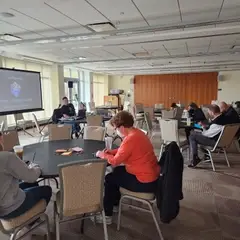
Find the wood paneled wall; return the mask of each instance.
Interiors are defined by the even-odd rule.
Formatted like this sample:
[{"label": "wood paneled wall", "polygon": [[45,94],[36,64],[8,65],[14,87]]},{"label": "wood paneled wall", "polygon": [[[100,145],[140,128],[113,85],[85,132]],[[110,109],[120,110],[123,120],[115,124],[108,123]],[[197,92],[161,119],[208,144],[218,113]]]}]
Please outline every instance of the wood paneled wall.
[{"label": "wood paneled wall", "polygon": [[218,85],[217,80],[218,72],[212,73],[200,73],[178,74],[149,75],[143,75],[135,76],[134,81],[134,97],[135,103],[142,103],[146,106],[152,106],[156,103],[163,103],[166,107],[170,107],[171,103],[174,102],[178,103],[179,101],[186,105],[191,102],[195,102],[200,105],[203,104],[210,104],[212,100],[217,100],[217,95]]}]

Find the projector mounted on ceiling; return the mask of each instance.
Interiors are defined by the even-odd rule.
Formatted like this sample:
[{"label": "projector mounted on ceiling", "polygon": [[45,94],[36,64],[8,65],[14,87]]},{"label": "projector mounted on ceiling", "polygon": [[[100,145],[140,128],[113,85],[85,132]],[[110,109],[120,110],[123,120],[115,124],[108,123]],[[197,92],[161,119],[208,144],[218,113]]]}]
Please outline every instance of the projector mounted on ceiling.
[{"label": "projector mounted on ceiling", "polygon": [[88,24],[87,26],[96,32],[98,32],[111,31],[116,30],[114,25],[110,22],[102,22],[104,23]]}]

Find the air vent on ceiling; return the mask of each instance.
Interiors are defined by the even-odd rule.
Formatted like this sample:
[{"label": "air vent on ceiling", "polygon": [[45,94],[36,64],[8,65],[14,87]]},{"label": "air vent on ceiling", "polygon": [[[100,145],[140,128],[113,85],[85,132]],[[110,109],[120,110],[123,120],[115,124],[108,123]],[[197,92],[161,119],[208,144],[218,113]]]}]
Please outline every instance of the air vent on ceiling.
[{"label": "air vent on ceiling", "polygon": [[19,37],[11,34],[3,34],[5,35],[0,35],[0,40],[11,41],[16,41],[23,40]]},{"label": "air vent on ceiling", "polygon": [[147,57],[151,55],[147,52],[139,52],[137,53],[133,53],[132,55],[136,57]]},{"label": "air vent on ceiling", "polygon": [[240,45],[234,45],[234,47],[233,45],[231,49],[236,50],[240,50]]},{"label": "air vent on ceiling", "polygon": [[87,26],[96,32],[100,32],[109,31],[115,30],[115,26],[110,22],[102,22],[104,23],[88,24]]}]

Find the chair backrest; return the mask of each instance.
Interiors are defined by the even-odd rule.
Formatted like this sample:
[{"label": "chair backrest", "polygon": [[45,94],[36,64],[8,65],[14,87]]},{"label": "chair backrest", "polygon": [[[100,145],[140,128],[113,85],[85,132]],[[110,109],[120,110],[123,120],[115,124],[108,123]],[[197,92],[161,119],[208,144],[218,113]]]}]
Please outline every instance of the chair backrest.
[{"label": "chair backrest", "polygon": [[16,123],[18,122],[16,121],[24,120],[23,114],[21,113],[16,113],[18,114],[14,114],[14,118]]},{"label": "chair backrest", "polygon": [[136,103],[134,106],[135,114],[139,113],[144,112],[143,105],[142,103]]},{"label": "chair backrest", "polygon": [[105,127],[93,126],[86,126],[84,129],[84,139],[87,140],[93,140],[104,141],[105,137],[106,129]]},{"label": "chair backrest", "polygon": [[142,129],[139,129],[146,135],[148,135],[148,132],[146,130]]},{"label": "chair backrest", "polygon": [[104,182],[106,167],[106,161],[98,160],[88,160],[84,161],[74,162],[70,163],[61,165],[58,166],[59,170],[60,186],[60,218],[74,216],[86,213],[98,212],[102,211],[103,207],[103,196]]},{"label": "chair backrest", "polygon": [[164,109],[164,104],[162,103],[156,103],[154,106],[155,109],[162,109],[160,110]]},{"label": "chair backrest", "polygon": [[177,107],[175,110],[175,115],[174,119],[181,120],[183,114],[184,108],[182,107]]},{"label": "chair backrest", "polygon": [[152,121],[154,118],[154,108],[152,107],[144,107],[144,111],[145,113],[149,113],[149,116]]},{"label": "chair backrest", "polygon": [[0,124],[0,133],[4,131],[5,129],[5,122],[3,120]]},{"label": "chair backrest", "polygon": [[177,113],[173,110],[168,110],[170,111],[166,110],[162,110],[162,118],[165,119],[173,119],[175,117],[175,113]]},{"label": "chair backrest", "polygon": [[88,105],[89,103],[89,107],[90,111],[95,111],[96,110],[95,103],[96,102],[89,102]]},{"label": "chair backrest", "polygon": [[7,131],[3,132],[3,136],[2,134],[3,140],[3,147],[4,151],[9,151],[13,150],[13,147],[20,144],[18,134],[19,133],[15,130],[11,130],[13,131]]},{"label": "chair backrest", "polygon": [[170,142],[174,141],[178,143],[179,143],[178,123],[178,120],[172,119],[161,119],[159,120],[161,132],[161,137],[164,142]]},{"label": "chair backrest", "polygon": [[207,120],[208,119],[210,118],[208,111],[208,107],[205,106],[201,106],[201,108]]},{"label": "chair backrest", "polygon": [[147,125],[148,131],[150,134],[152,132],[153,128],[152,120],[149,113],[147,112],[144,113],[144,118]]},{"label": "chair backrest", "polygon": [[49,141],[60,140],[69,140],[71,139],[71,135],[72,129],[71,125],[59,125],[55,124],[51,126],[50,125],[48,129],[49,133]]},{"label": "chair backrest", "polygon": [[101,115],[88,115],[87,118],[87,126],[102,126],[102,122],[103,120]]},{"label": "chair backrest", "polygon": [[38,122],[36,115],[33,113],[32,112],[33,120],[34,122],[38,132],[40,133],[41,132],[39,123]]},{"label": "chair backrest", "polygon": [[235,138],[236,135],[239,129],[240,125],[240,124],[228,124],[230,125],[225,125],[222,130],[217,142],[216,143],[213,150],[214,150],[219,147],[227,149],[232,143]]}]

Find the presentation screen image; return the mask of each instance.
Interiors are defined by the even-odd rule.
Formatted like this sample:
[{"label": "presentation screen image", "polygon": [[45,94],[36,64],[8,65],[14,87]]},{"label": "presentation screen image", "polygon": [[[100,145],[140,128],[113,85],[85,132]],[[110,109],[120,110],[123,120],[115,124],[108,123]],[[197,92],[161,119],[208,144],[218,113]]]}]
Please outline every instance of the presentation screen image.
[{"label": "presentation screen image", "polygon": [[41,84],[40,73],[38,72],[15,70],[3,68],[0,68],[0,115],[4,115],[25,112],[36,111],[43,110],[42,105],[42,97]]}]

